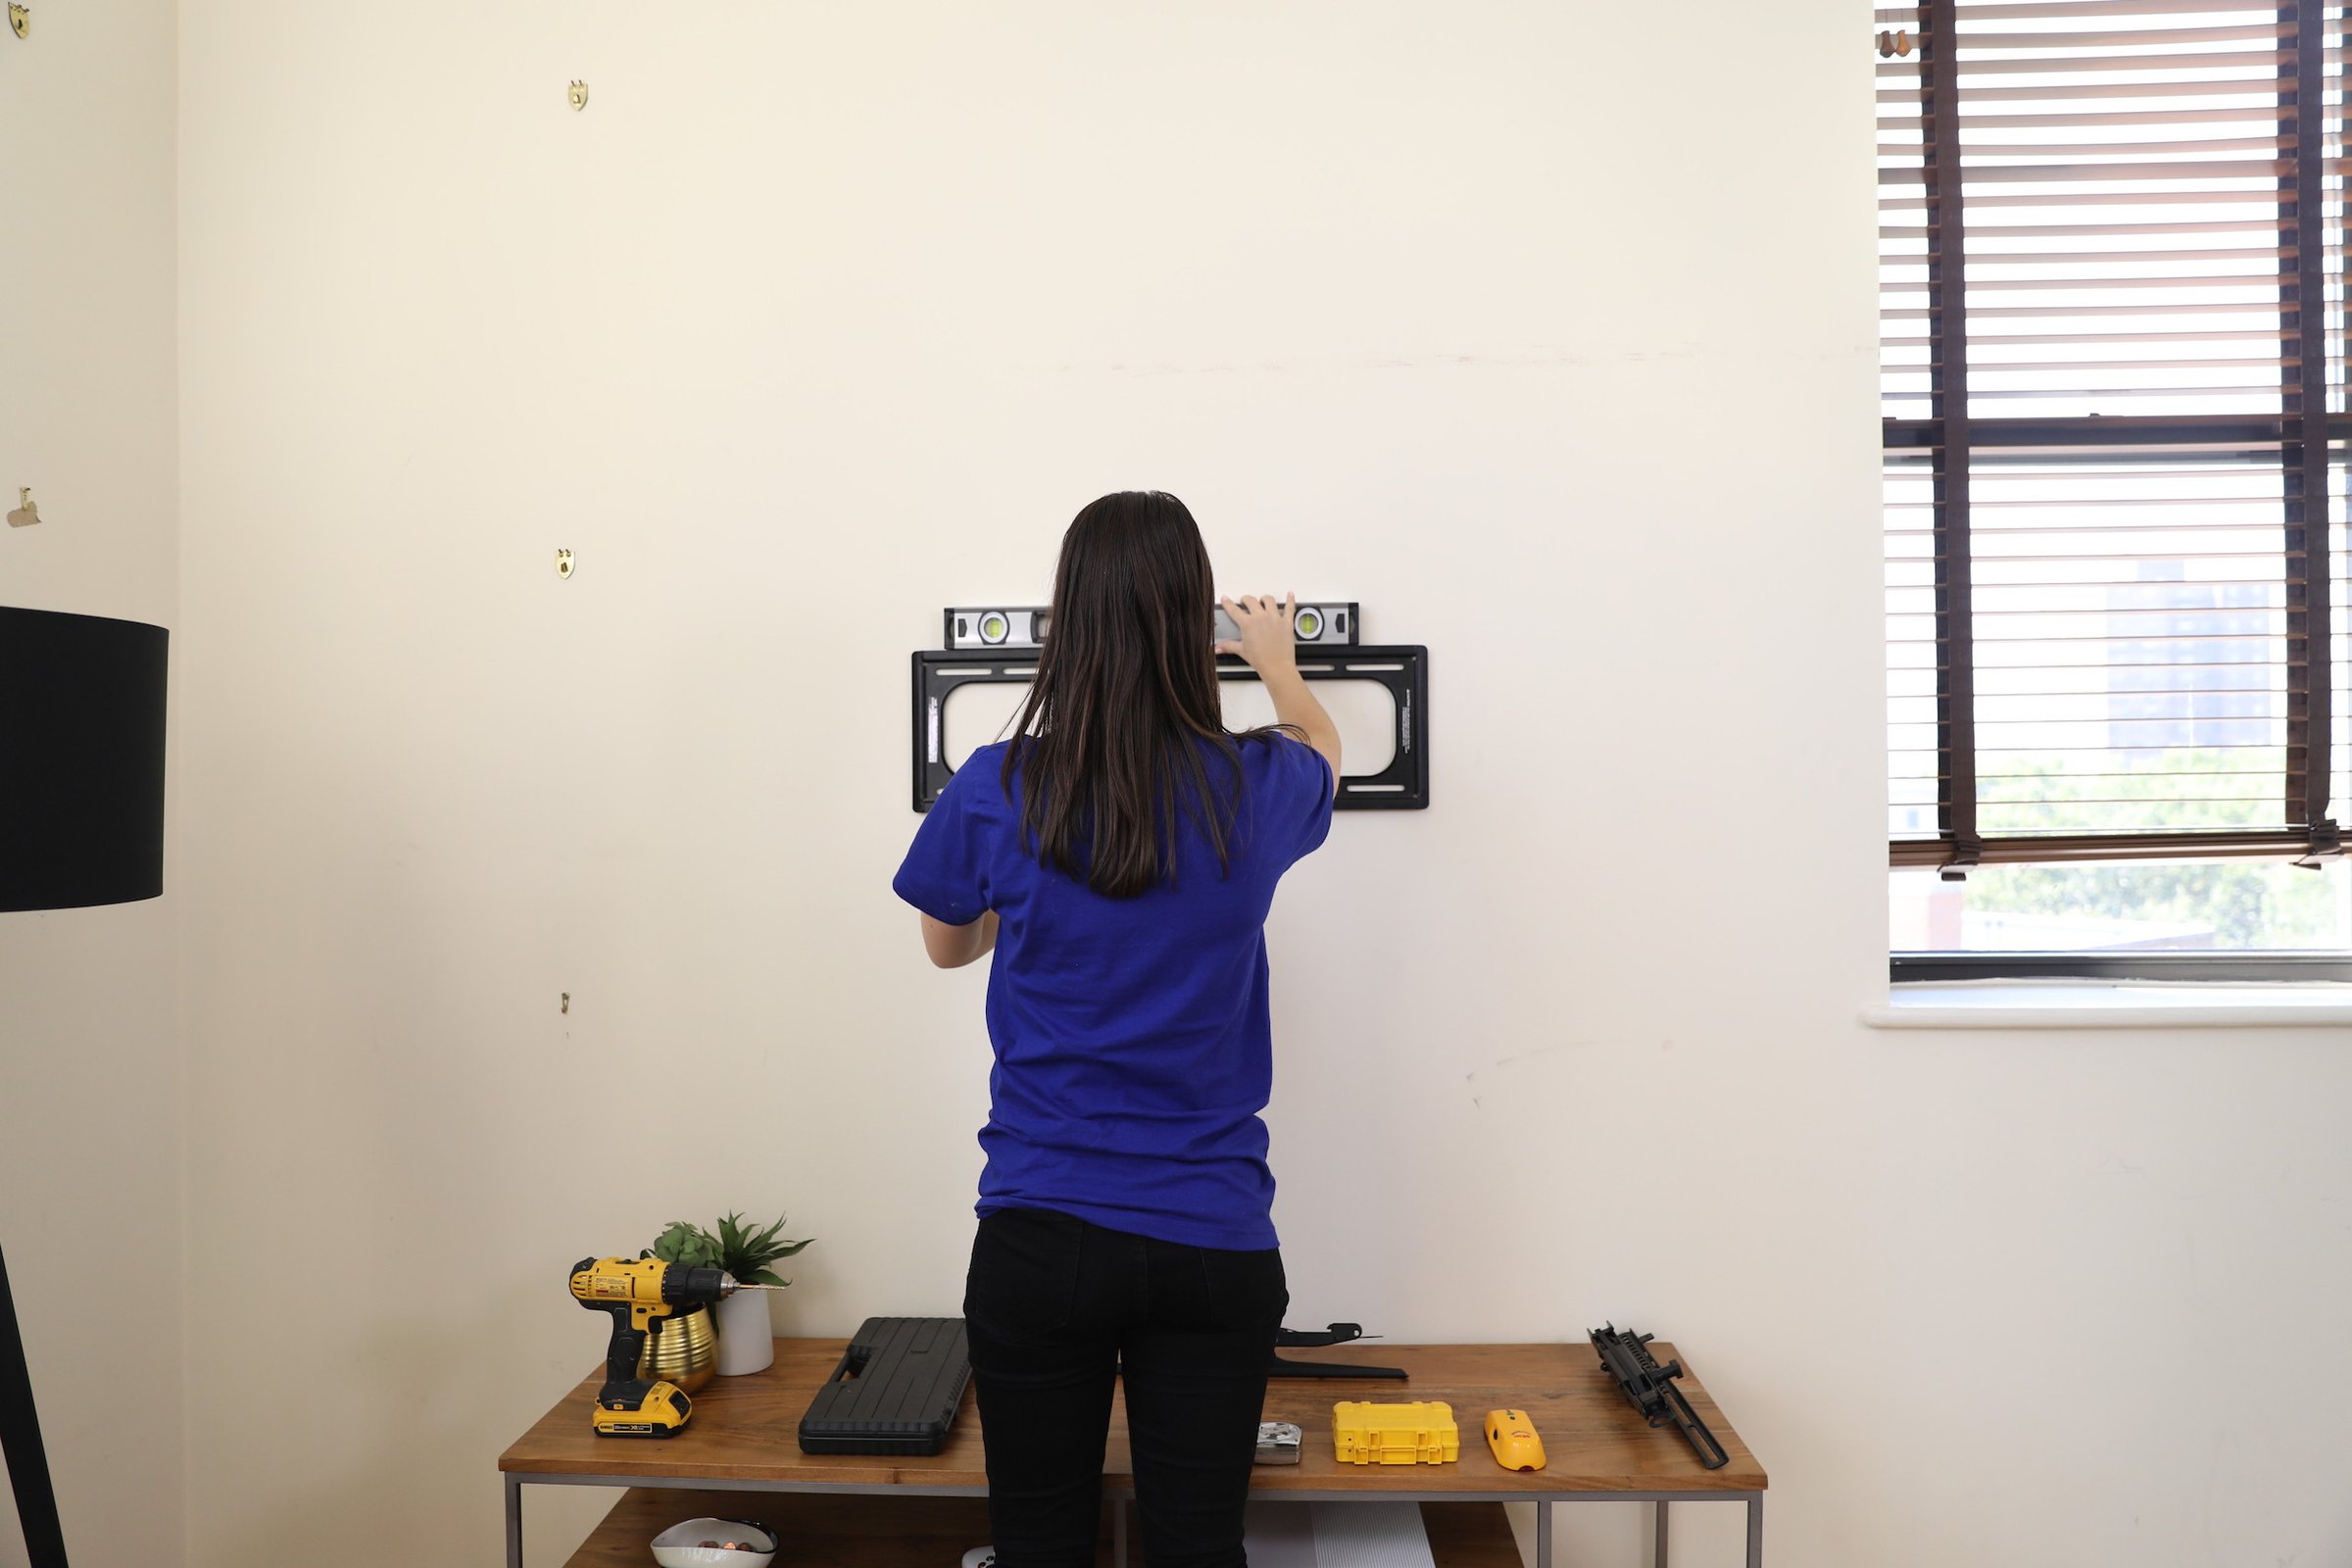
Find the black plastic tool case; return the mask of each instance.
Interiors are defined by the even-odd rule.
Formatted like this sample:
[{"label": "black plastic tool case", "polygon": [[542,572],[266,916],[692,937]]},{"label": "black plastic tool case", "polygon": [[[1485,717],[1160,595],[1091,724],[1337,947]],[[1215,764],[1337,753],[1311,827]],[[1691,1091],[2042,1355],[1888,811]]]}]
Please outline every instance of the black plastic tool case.
[{"label": "black plastic tool case", "polygon": [[801,1450],[813,1453],[935,1454],[944,1446],[971,1373],[962,1318],[873,1317],[866,1320],[851,1341],[831,1379],[818,1391],[799,1428]]}]

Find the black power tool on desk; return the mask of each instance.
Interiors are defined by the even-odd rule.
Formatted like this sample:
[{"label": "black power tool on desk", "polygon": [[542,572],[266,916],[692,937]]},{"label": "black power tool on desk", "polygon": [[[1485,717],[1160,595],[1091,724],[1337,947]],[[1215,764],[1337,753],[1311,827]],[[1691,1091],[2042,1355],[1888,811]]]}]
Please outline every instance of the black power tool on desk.
[{"label": "black power tool on desk", "polygon": [[1705,1469],[1722,1468],[1728,1461],[1727,1453],[1673,1382],[1685,1372],[1679,1360],[1671,1360],[1661,1368],[1644,1347],[1655,1335],[1614,1330],[1613,1324],[1589,1334],[1603,1368],[1615,1378],[1628,1398],[1653,1429],[1672,1423],[1681,1429]]},{"label": "black power tool on desk", "polygon": [[1269,1351],[1269,1376],[1337,1379],[1407,1379],[1407,1373],[1402,1368],[1336,1362],[1294,1360],[1278,1353],[1283,1348],[1321,1348],[1379,1336],[1365,1336],[1360,1323],[1334,1323],[1322,1331],[1278,1329],[1274,1350]]}]

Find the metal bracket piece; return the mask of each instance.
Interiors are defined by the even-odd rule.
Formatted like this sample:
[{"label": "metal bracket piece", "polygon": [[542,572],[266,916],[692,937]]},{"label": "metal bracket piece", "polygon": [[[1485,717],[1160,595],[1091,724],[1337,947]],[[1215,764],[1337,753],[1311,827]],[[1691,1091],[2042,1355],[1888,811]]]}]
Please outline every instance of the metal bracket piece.
[{"label": "metal bracket piece", "polygon": [[[1376,774],[1343,774],[1334,807],[1339,809],[1426,809],[1429,804],[1428,718],[1428,651],[1425,646],[1357,646],[1326,653],[1301,650],[1298,668],[1307,681],[1370,680],[1387,688],[1395,704],[1396,730],[1393,760]],[[915,811],[927,811],[954,774],[945,758],[945,710],[954,691],[969,684],[1026,684],[1036,677],[1038,653],[1030,650],[980,656],[968,651],[918,651],[912,655],[912,802]],[[1217,673],[1220,680],[1256,680],[1254,672],[1238,658],[1219,658]]]}]

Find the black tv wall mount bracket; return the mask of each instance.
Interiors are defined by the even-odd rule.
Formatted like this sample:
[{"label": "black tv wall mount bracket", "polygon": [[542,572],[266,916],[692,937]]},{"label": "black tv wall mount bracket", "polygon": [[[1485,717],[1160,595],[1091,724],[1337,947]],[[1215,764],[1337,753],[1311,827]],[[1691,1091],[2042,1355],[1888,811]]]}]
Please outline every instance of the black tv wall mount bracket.
[{"label": "black tv wall mount bracket", "polygon": [[[1396,722],[1392,761],[1375,774],[1342,774],[1334,808],[1341,809],[1426,809],[1429,804],[1428,716],[1428,649],[1417,645],[1348,647],[1300,651],[1298,668],[1307,681],[1369,680],[1384,686],[1393,700]],[[912,657],[912,802],[915,811],[927,811],[955,772],[946,760],[945,715],[950,697],[960,687],[975,684],[1026,684],[1036,678],[1038,651],[1032,649],[982,654],[969,651],[917,651]],[[1254,672],[1237,657],[1220,657],[1217,671],[1220,680],[1256,680]]]}]

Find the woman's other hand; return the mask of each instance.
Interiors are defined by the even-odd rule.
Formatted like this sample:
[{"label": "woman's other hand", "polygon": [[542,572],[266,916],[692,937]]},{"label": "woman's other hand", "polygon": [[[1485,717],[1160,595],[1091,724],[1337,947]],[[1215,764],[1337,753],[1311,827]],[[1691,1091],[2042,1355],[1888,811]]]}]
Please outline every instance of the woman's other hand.
[{"label": "woman's other hand", "polygon": [[1290,727],[1327,760],[1336,794],[1342,763],[1342,748],[1338,728],[1298,670],[1294,629],[1297,606],[1295,595],[1288,595],[1280,602],[1261,595],[1223,599],[1221,605],[1243,634],[1238,641],[1219,641],[1217,653],[1240,655],[1257,674],[1273,703],[1278,723]]},{"label": "woman's other hand", "polygon": [[1239,655],[1261,678],[1296,668],[1296,643],[1295,639],[1296,594],[1279,601],[1267,596],[1245,596],[1221,599],[1222,608],[1241,631],[1239,641],[1218,641],[1215,651],[1222,655]]}]

